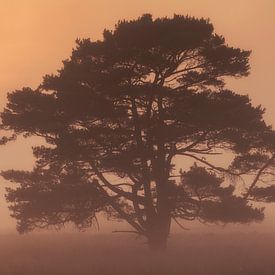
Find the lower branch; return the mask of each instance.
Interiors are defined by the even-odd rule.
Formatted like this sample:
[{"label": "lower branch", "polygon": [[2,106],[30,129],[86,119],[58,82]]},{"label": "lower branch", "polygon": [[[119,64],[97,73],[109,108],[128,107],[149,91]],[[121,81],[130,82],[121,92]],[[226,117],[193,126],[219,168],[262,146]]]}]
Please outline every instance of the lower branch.
[{"label": "lower branch", "polygon": [[256,175],[249,188],[248,189],[247,193],[244,195],[244,199],[247,199],[255,186],[256,186],[257,182],[260,180],[260,176],[262,175],[265,170],[266,169],[271,165],[275,158],[275,153],[259,170]]}]

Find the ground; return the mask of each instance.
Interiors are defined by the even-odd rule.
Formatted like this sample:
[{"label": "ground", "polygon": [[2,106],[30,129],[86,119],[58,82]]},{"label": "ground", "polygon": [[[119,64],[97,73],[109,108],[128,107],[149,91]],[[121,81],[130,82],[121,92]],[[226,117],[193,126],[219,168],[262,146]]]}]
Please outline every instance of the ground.
[{"label": "ground", "polygon": [[275,274],[275,233],[264,234],[256,233],[220,233],[216,234],[184,232],[185,233],[172,235],[169,241],[169,246],[166,253],[152,254],[146,247],[142,239],[135,240],[135,236],[122,234],[60,233],[44,233],[23,235],[5,234],[0,235],[0,274],[26,274],[30,275],[37,274],[41,275],[48,274],[54,275],[71,274],[82,275],[89,274],[94,275],[117,274],[121,275],[125,274],[130,275],[138,274],[143,275],[151,274],[163,275],[186,274],[190,275],[195,274],[253,274],[257,275],[268,274]]}]

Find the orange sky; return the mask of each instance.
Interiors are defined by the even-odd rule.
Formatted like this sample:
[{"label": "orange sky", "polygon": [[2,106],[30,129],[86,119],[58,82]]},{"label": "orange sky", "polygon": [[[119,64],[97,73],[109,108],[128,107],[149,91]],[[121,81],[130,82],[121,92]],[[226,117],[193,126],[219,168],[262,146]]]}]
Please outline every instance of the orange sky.
[{"label": "orange sky", "polygon": [[[144,13],[152,13],[154,17],[165,16],[170,16],[174,14],[187,14],[198,17],[208,17],[214,25],[216,32],[225,36],[227,41],[230,45],[252,50],[251,65],[251,75],[247,78],[236,80],[230,80],[229,86],[241,93],[249,94],[255,104],[260,104],[266,107],[266,120],[275,126],[275,52],[275,0],[269,0],[137,0],[102,0],[98,1],[90,0],[0,0],[0,33],[1,37],[0,50],[0,108],[2,109],[6,101],[6,93],[15,89],[19,89],[25,86],[36,87],[46,73],[53,73],[60,68],[62,60],[70,56],[71,50],[74,46],[74,42],[77,37],[90,37],[94,39],[99,39],[104,28],[112,28],[119,19],[128,19],[137,17]],[[0,170],[13,168],[20,169],[30,169],[33,162],[30,147],[33,141],[29,140],[20,141],[0,148]],[[9,227],[13,224],[9,216],[3,196],[4,181],[0,179],[2,186],[0,190],[0,212],[1,220],[0,229]]]}]

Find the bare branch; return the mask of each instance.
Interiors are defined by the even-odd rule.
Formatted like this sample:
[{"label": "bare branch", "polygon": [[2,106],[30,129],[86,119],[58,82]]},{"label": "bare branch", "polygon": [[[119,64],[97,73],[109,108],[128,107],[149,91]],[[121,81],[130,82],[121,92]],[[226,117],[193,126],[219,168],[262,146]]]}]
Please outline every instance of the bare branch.
[{"label": "bare branch", "polygon": [[222,167],[219,167],[214,165],[202,158],[200,158],[194,155],[186,153],[181,153],[180,155],[188,156],[189,157],[193,158],[198,161],[208,166],[217,171],[229,174],[236,176],[239,176],[243,173],[235,173],[231,171],[229,171],[229,170]]},{"label": "bare branch", "polygon": [[132,233],[140,235],[144,235],[140,232],[136,231],[127,230],[123,231],[125,230],[119,231],[120,230],[115,230],[111,232],[114,233]]},{"label": "bare branch", "polygon": [[137,223],[133,220],[133,218],[123,211],[119,206],[113,199],[113,198],[109,196],[109,195],[99,183],[97,181],[97,187],[101,190],[102,194],[117,213],[134,228],[139,232],[142,234],[143,232],[144,234],[144,229]]},{"label": "bare branch", "polygon": [[172,217],[172,218],[181,229],[186,230],[190,230],[190,229],[183,226],[182,225],[175,217]]}]

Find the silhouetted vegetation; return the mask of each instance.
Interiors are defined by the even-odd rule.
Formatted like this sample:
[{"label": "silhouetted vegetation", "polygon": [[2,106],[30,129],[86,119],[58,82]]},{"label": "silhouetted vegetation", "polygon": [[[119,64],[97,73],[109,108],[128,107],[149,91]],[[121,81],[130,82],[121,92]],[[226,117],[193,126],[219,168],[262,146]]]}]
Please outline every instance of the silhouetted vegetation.
[{"label": "silhouetted vegetation", "polygon": [[[37,160],[32,172],[14,170],[2,172],[2,177],[19,184],[18,188],[8,188],[7,197],[13,217],[17,219],[20,233],[50,226],[59,227],[71,222],[81,229],[97,223],[96,214],[104,211],[108,218],[122,219],[129,223],[135,233],[146,237],[151,248],[158,249],[165,248],[172,220],[181,226],[180,219],[198,219],[203,222],[244,222],[259,221],[264,218],[263,209],[254,207],[247,199],[274,202],[274,187],[254,188],[263,176],[270,175],[274,159],[275,140],[273,131],[262,119],[264,111],[260,106],[253,107],[248,96],[237,94],[225,88],[225,77],[243,77],[249,74],[249,58],[250,52],[228,46],[223,37],[214,33],[213,26],[208,20],[176,15],[172,18],[152,19],[151,15],[146,14],[136,20],[119,22],[113,31],[105,30],[102,41],[92,41],[88,39],[77,39],[77,46],[56,75],[46,75],[41,85],[36,89],[27,88],[9,93],[7,106],[2,115],[2,128],[14,131],[15,135],[38,136],[45,138],[48,145],[34,147],[33,152]],[[243,194],[236,194],[236,186],[228,178],[235,179],[244,174],[254,174],[255,177]],[[234,157],[228,167],[220,167],[219,158],[229,153]],[[190,168],[185,162],[188,158],[195,162]],[[181,159],[181,170],[175,163],[176,158]]]}]

